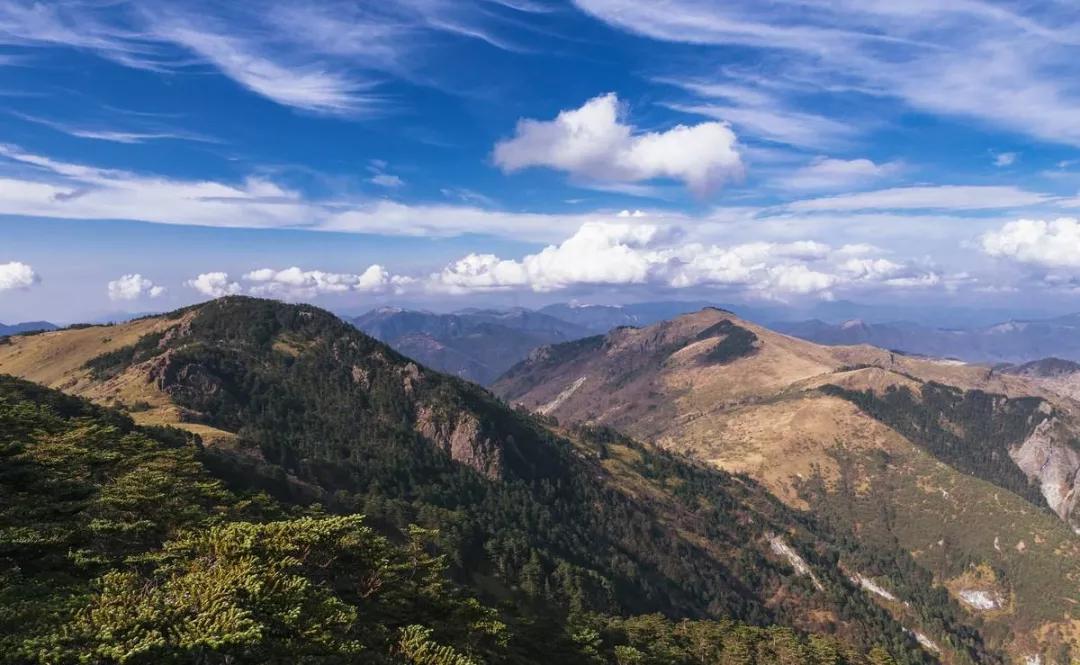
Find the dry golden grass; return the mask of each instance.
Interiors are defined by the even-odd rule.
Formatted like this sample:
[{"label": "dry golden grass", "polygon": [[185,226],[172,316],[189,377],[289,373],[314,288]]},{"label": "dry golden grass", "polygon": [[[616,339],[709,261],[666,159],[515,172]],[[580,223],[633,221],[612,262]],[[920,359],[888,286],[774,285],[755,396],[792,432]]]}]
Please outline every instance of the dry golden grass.
[{"label": "dry golden grass", "polygon": [[100,355],[135,344],[144,335],[161,332],[186,323],[185,318],[175,319],[155,317],[109,326],[97,326],[56,331],[26,336],[11,336],[9,344],[0,345],[0,373],[9,374],[83,397],[106,406],[129,407],[139,404],[144,409],[131,412],[132,419],[139,425],[171,425],[200,435],[207,444],[235,440],[234,434],[201,424],[185,422],[183,412],[147,376],[147,364],[137,365],[114,377],[104,381],[94,380],[84,367],[87,362]]},{"label": "dry golden grass", "polygon": [[[792,507],[810,508],[800,490],[804,480],[822,480],[831,497],[817,509],[837,510],[861,537],[899,544],[953,586],[976,582],[951,569],[957,559],[1000,567],[1008,578],[1005,609],[979,614],[996,631],[1020,653],[1039,625],[1060,632],[1080,615],[1080,542],[1065,524],[1019,497],[972,476],[956,471],[846,400],[825,395],[817,389],[827,384],[880,393],[895,387],[915,388],[927,381],[1015,396],[1042,396],[1075,422],[1080,422],[1080,404],[1021,377],[997,374],[986,367],[904,356],[867,346],[828,347],[781,335],[715,310],[704,310],[658,326],[618,332],[610,338],[607,348],[552,370],[519,399],[530,409],[546,403],[583,375],[587,379],[551,411],[561,422],[591,420],[613,425],[632,435],[696,457],[729,471],[747,473]],[[756,353],[721,364],[708,362],[706,355],[719,340],[694,341],[698,333],[726,319],[758,336]],[[604,466],[615,473],[619,463],[615,454]]]}]

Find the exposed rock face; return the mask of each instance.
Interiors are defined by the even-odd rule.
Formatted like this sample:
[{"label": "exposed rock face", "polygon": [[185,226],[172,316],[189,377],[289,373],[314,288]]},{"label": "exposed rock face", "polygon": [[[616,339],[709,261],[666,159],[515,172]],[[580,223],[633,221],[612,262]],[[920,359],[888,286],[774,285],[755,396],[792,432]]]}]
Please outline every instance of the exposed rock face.
[{"label": "exposed rock face", "polygon": [[155,384],[158,389],[168,394],[175,394],[183,391],[196,393],[204,395],[213,395],[224,389],[220,379],[197,363],[192,363],[178,360],[172,352],[166,352],[150,361],[148,379]]},{"label": "exposed rock face", "polygon": [[1063,440],[1057,419],[1050,419],[1039,424],[1028,438],[1019,446],[1009,451],[1010,456],[1028,477],[1039,482],[1042,493],[1050,507],[1065,521],[1077,529],[1076,522],[1073,518],[1077,500],[1080,495],[1080,453]]},{"label": "exposed rock face", "polygon": [[469,467],[492,479],[502,478],[503,468],[503,450],[501,444],[484,435],[482,426],[476,417],[466,412],[461,412],[450,416],[438,414],[429,406],[421,405],[417,408],[416,429],[420,434],[448,453],[452,459]]},{"label": "exposed rock face", "polygon": [[989,611],[999,609],[1003,606],[1004,601],[997,592],[979,589],[965,589],[958,592],[961,601],[970,608],[980,611]]}]

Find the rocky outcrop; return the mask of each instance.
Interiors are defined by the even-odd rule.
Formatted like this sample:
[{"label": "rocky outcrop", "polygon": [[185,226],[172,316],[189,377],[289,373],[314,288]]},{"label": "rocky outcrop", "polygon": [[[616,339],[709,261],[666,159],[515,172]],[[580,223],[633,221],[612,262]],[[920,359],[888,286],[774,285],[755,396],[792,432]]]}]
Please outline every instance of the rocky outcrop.
[{"label": "rocky outcrop", "polygon": [[1010,450],[1009,455],[1029,478],[1039,483],[1041,491],[1051,509],[1077,530],[1077,522],[1080,515],[1075,509],[1080,492],[1080,453],[1068,443],[1060,423],[1055,419],[1049,419],[1039,424],[1021,445]]},{"label": "rocky outcrop", "polygon": [[439,414],[432,407],[421,405],[417,409],[415,429],[424,437],[449,454],[452,459],[473,469],[491,479],[498,479],[502,477],[504,464],[504,456],[501,444],[484,434],[482,425],[475,416],[467,412],[460,412],[453,414]]}]

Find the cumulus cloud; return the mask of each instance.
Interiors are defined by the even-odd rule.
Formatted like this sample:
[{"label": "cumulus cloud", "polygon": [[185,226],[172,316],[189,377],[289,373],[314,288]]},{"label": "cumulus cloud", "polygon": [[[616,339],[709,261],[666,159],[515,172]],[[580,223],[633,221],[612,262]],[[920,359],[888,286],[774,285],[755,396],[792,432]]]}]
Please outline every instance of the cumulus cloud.
[{"label": "cumulus cloud", "polygon": [[429,277],[428,288],[453,293],[523,289],[545,292],[580,286],[617,285],[644,285],[664,288],[725,287],[768,298],[811,294],[830,298],[832,288],[868,284],[912,287],[926,284],[925,271],[887,259],[862,255],[874,250],[868,246],[846,246],[836,249],[816,241],[746,243],[727,246],[683,242],[678,228],[616,222],[590,222],[564,241],[518,260],[501,258],[491,254],[470,254]]},{"label": "cumulus cloud", "polygon": [[320,295],[352,292],[369,293],[382,293],[399,291],[412,282],[411,278],[392,274],[381,265],[374,264],[361,273],[334,273],[317,270],[303,270],[296,266],[280,270],[265,268],[245,273],[243,280],[252,284],[247,290],[253,295],[268,296],[293,299],[314,297]]},{"label": "cumulus cloud", "polygon": [[337,273],[318,270],[304,270],[295,266],[283,269],[261,268],[244,273],[236,282],[225,272],[213,272],[201,274],[185,283],[206,296],[215,297],[245,293],[255,296],[279,298],[289,300],[312,298],[328,294],[361,293],[377,294],[386,293],[399,293],[416,281],[411,277],[393,274],[381,265],[373,264],[361,273]]},{"label": "cumulus cloud", "polygon": [[664,262],[664,256],[649,249],[672,231],[657,226],[597,222],[584,224],[575,234],[561,244],[548,246],[539,253],[527,256],[522,261],[502,260],[491,254],[471,254],[452,264],[432,278],[433,283],[452,292],[461,292],[526,287],[538,291],[551,291],[573,285],[644,284]]},{"label": "cumulus cloud", "polygon": [[20,262],[15,261],[1,264],[0,265],[0,291],[27,288],[39,282],[40,278],[30,265]]},{"label": "cumulus cloud", "polygon": [[196,277],[184,283],[191,288],[206,296],[215,298],[239,293],[243,290],[240,284],[229,279],[229,275],[224,272],[210,272],[200,274]]},{"label": "cumulus cloud", "polygon": [[697,194],[707,194],[729,179],[742,173],[743,167],[734,132],[723,122],[706,122],[691,126],[679,125],[664,132],[641,132],[623,121],[619,100],[613,92],[590,99],[580,108],[561,112],[551,121],[528,119],[519,120],[514,137],[496,144],[494,151],[494,161],[503,171],[512,172],[531,167],[546,167],[560,170],[587,181],[630,183],[662,178],[682,181]]},{"label": "cumulus cloud", "polygon": [[116,280],[108,282],[107,287],[109,299],[116,301],[130,301],[142,298],[157,298],[166,292],[165,288],[155,284],[149,279],[137,273],[132,274],[126,274]]},{"label": "cumulus cloud", "polygon": [[980,237],[981,248],[988,255],[1049,268],[1080,268],[1080,219],[1064,217],[1050,221],[1022,219],[1007,223],[997,230],[986,233]]}]

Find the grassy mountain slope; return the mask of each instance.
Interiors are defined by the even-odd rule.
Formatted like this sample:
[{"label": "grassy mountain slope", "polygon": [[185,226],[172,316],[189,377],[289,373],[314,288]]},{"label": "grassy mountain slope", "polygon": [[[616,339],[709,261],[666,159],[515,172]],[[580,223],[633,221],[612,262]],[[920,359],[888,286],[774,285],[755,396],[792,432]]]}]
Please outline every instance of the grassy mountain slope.
[{"label": "grassy mountain slope", "polygon": [[[1052,505],[1065,520],[1073,517],[1053,497],[1071,494],[1075,471],[1067,457],[1076,431],[1076,404],[1024,380],[981,367],[907,357],[870,347],[824,347],[781,335],[743,321],[722,310],[708,309],[653,326],[615,330],[606,336],[539,350],[500,379],[493,388],[507,399],[567,423],[603,423],[730,471],[750,474],[793,507],[812,509],[835,525],[879,545],[900,544],[963,604],[993,642],[1007,646],[1018,661],[1080,638],[1077,585],[1080,578],[1080,542],[1067,523],[1049,511]],[[1060,460],[1061,477],[1046,475],[1045,460]]]},{"label": "grassy mountain slope", "polygon": [[[946,595],[929,593],[926,573],[894,549],[863,545],[778,502],[756,483],[599,431],[555,431],[533,417],[509,409],[477,386],[424,369],[320,309],[245,298],[227,298],[159,317],[111,327],[63,331],[22,339],[0,348],[0,372],[13,371],[110,404],[118,404],[146,423],[167,419],[190,431],[210,433],[198,460],[236,493],[264,489],[286,505],[324,504],[332,513],[366,513],[370,524],[390,536],[414,524],[439,529],[438,543],[453,577],[487,600],[583,621],[594,613],[621,615],[659,612],[671,618],[730,619],[830,633],[862,650],[882,644],[901,662],[931,662],[929,647],[919,648],[915,631],[934,642],[947,662],[993,662],[994,658]],[[912,604],[880,605],[850,580],[855,573],[878,577]]]}]

